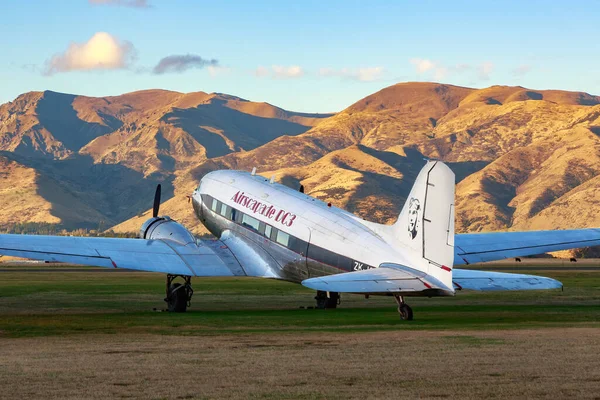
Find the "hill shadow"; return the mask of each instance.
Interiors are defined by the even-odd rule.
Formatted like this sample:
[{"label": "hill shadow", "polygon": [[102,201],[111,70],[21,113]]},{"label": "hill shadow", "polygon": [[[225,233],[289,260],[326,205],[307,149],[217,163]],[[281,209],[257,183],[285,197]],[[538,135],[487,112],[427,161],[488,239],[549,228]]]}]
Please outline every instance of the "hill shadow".
[{"label": "hill shadow", "polygon": [[[405,148],[406,157],[396,153],[377,150],[358,144],[359,149],[365,153],[381,160],[395,169],[403,175],[403,179],[399,179],[382,174],[358,170],[344,163],[339,164],[340,167],[360,173],[366,178],[350,198],[348,202],[349,211],[353,212],[360,208],[360,203],[365,198],[376,193],[378,197],[384,198],[392,205],[383,211],[389,218],[396,217],[400,212],[413,185],[427,158],[420,152],[413,148]],[[472,174],[484,168],[490,162],[482,161],[450,162],[446,163],[455,174],[457,183]]]},{"label": "hill shadow", "polygon": [[36,108],[36,112],[41,125],[45,128],[68,149],[76,152],[96,137],[112,132],[118,129],[122,126],[122,122],[115,118],[103,113],[98,113],[106,125],[81,120],[77,115],[76,111],[73,107],[73,101],[78,96],[49,91],[45,91],[43,96],[39,101]]},{"label": "hill shadow", "polygon": [[105,223],[109,221],[117,223],[127,220],[152,207],[154,192],[158,182],[162,185],[162,202],[172,198],[174,193],[173,176],[169,175],[154,174],[146,177],[141,173],[119,164],[95,164],[91,156],[85,155],[78,155],[62,160],[55,160],[51,163],[46,162],[42,159],[21,156],[11,152],[0,151],[0,154],[25,166],[36,170],[40,174],[37,183],[37,194],[52,204],[51,214],[65,221],[65,228],[72,229],[81,227],[96,228],[100,221],[91,221],[87,224],[74,224],[73,209],[78,201],[101,214]]},{"label": "hill shadow", "polygon": [[[219,157],[240,149],[247,150],[252,150],[283,135],[294,136],[304,133],[311,128],[297,123],[275,118],[266,118],[244,113],[224,106],[225,100],[213,100],[213,102],[188,109],[175,109],[161,118],[161,122],[167,122],[186,131],[206,149],[208,158]],[[223,137],[204,128],[201,126],[210,126],[222,131],[225,136],[235,143],[235,150],[230,149]]]},{"label": "hill shadow", "polygon": [[[393,152],[376,150],[362,145],[358,145],[359,149],[365,153],[381,160],[393,167],[400,172],[406,177],[410,177],[414,181],[421,169],[425,164],[428,158],[415,148],[405,148],[405,157]],[[489,161],[467,161],[463,162],[445,162],[455,174],[457,184],[468,176],[482,169],[490,163]]]}]

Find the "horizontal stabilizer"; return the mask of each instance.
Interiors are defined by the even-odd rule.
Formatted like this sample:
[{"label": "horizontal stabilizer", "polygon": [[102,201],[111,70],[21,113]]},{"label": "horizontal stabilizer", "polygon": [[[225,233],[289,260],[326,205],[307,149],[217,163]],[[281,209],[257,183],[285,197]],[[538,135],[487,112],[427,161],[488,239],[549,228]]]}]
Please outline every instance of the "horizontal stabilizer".
[{"label": "horizontal stabilizer", "polygon": [[456,289],[462,289],[482,291],[498,291],[521,290],[532,290],[555,289],[562,288],[562,283],[553,279],[539,276],[498,272],[460,269],[454,269],[453,274],[453,281]]},{"label": "horizontal stabilizer", "polygon": [[402,293],[411,293],[420,292],[433,289],[442,290],[449,292],[453,292],[452,288],[448,288],[435,278],[421,271],[395,264],[383,264],[378,268],[344,273],[326,276],[307,279],[302,282],[303,285],[315,290],[335,292],[375,294]]}]

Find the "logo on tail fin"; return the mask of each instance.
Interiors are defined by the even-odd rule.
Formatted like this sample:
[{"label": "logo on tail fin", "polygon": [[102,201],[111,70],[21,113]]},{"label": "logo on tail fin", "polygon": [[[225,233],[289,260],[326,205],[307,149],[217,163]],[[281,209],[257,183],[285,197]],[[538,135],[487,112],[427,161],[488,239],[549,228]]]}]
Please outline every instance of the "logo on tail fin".
[{"label": "logo on tail fin", "polygon": [[415,238],[418,232],[419,226],[419,213],[421,208],[419,200],[416,198],[412,198],[409,200],[408,217],[408,226],[409,236],[413,239]]}]

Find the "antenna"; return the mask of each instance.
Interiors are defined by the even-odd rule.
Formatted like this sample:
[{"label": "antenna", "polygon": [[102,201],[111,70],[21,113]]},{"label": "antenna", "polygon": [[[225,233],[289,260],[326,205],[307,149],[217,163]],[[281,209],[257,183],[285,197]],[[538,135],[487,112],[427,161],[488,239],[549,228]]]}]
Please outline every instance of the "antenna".
[{"label": "antenna", "polygon": [[275,180],[275,175],[273,175],[270,179],[270,184],[273,184]]},{"label": "antenna", "polygon": [[256,167],[253,167],[251,174],[253,176],[257,175],[256,174],[256,169],[257,171]]}]

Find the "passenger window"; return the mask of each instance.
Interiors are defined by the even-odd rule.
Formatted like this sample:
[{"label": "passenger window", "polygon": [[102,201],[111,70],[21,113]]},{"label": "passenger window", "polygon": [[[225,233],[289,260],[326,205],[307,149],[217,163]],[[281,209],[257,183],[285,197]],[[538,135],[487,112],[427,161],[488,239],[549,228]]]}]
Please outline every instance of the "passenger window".
[{"label": "passenger window", "polygon": [[212,211],[217,212],[218,206],[218,200],[214,198],[213,198],[212,202],[212,206],[211,207]]},{"label": "passenger window", "polygon": [[277,234],[276,241],[280,244],[287,247],[289,243],[289,236],[288,234],[281,231],[278,231]]},{"label": "passenger window", "polygon": [[220,213],[223,216],[227,217],[228,213],[228,206],[225,204],[221,204]]},{"label": "passenger window", "polygon": [[265,227],[265,231],[264,233],[267,238],[270,238],[271,236],[272,229],[270,225],[266,225]]},{"label": "passenger window", "polygon": [[259,230],[259,226],[260,222],[256,219],[246,214],[243,214],[242,221],[242,225],[249,227],[257,231]]}]

